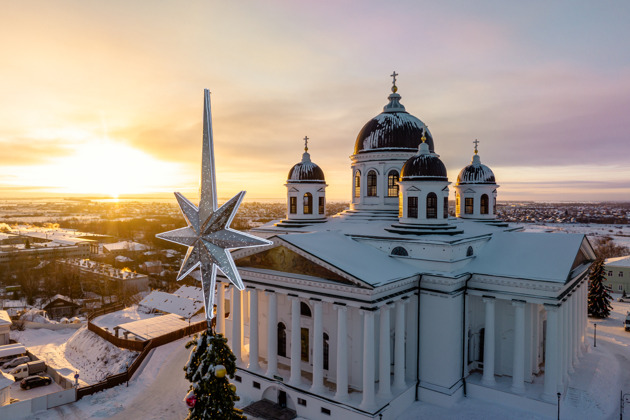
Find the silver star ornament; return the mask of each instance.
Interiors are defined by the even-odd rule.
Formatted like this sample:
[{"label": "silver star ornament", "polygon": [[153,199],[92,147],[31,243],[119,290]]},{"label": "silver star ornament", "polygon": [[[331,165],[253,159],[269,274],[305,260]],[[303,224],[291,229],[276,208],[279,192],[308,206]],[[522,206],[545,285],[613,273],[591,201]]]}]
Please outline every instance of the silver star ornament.
[{"label": "silver star ornament", "polygon": [[[231,223],[245,194],[245,190],[239,193],[219,208],[217,204],[216,184],[210,102],[210,92],[206,89],[204,93],[204,121],[200,205],[196,206],[177,191],[175,196],[188,226],[159,234],[156,237],[175,243],[187,246],[188,249],[177,277],[178,281],[190,275],[202,281],[206,318],[209,325],[214,315],[214,305],[217,267],[238,290],[244,290],[244,285],[229,250],[243,248],[269,245],[273,242],[229,228]],[[199,267],[199,272],[195,271]]]}]

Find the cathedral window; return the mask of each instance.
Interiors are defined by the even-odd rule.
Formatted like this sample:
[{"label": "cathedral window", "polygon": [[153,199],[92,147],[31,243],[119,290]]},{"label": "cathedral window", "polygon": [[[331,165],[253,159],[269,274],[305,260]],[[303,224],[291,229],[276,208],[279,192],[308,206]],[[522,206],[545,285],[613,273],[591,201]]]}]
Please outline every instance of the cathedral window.
[{"label": "cathedral window", "polygon": [[407,217],[410,218],[418,218],[418,197],[408,197],[407,208]]},{"label": "cathedral window", "polygon": [[474,198],[470,197],[466,197],[468,198],[465,198],[465,214],[473,214],[473,212]]},{"label": "cathedral window", "polygon": [[302,302],[300,302],[300,312],[301,316],[309,317],[309,318],[313,316],[309,307],[306,303]]},{"label": "cathedral window", "polygon": [[619,271],[618,277],[623,277],[623,272],[621,271]]},{"label": "cathedral window", "polygon": [[359,171],[358,170],[355,174],[354,181],[354,197],[360,197],[360,193],[361,175]]},{"label": "cathedral window", "polygon": [[277,326],[277,352],[278,356],[286,357],[286,341],[287,343],[286,326],[281,321]]},{"label": "cathedral window", "polygon": [[301,328],[301,360],[305,362],[309,362],[309,332],[308,328]]},{"label": "cathedral window", "polygon": [[327,333],[323,333],[323,369],[325,370],[329,370],[329,337]]},{"label": "cathedral window", "polygon": [[388,197],[397,197],[399,193],[399,185],[397,184],[399,180],[399,175],[397,171],[393,170],[389,172],[388,177]]},{"label": "cathedral window", "polygon": [[391,255],[402,256],[408,256],[408,252],[404,247],[398,246],[394,248],[393,248],[391,252]]},{"label": "cathedral window", "polygon": [[289,198],[290,204],[290,208],[289,210],[290,214],[296,214],[297,212],[297,197],[291,197]]},{"label": "cathedral window", "polygon": [[303,199],[303,214],[312,214],[313,212],[313,198],[311,193],[305,193]]},{"label": "cathedral window", "polygon": [[319,207],[319,214],[321,215],[325,214],[325,197],[319,197]]},{"label": "cathedral window", "polygon": [[367,196],[377,196],[377,175],[375,171],[374,170],[370,170],[367,175]]},{"label": "cathedral window", "polygon": [[443,200],[443,218],[446,219],[448,218],[449,212],[449,206],[448,197],[444,197]]},{"label": "cathedral window", "polygon": [[487,194],[483,194],[481,197],[480,206],[481,204],[481,214],[488,214],[489,212],[489,199]]},{"label": "cathedral window", "polygon": [[437,217],[437,195],[432,192],[427,195],[426,202],[426,218],[429,219],[436,219]]}]

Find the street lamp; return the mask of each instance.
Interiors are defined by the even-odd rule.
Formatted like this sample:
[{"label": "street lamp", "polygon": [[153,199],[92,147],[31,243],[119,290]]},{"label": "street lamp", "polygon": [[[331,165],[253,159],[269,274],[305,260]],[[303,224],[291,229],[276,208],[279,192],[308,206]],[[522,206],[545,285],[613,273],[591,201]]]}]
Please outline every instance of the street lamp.
[{"label": "street lamp", "polygon": [[557,395],[557,401],[558,399],[557,406],[557,420],[560,420],[560,403],[561,393],[558,392]]},{"label": "street lamp", "polygon": [[594,347],[596,347],[596,336],[597,328],[596,330],[597,325],[598,324],[594,323]]}]

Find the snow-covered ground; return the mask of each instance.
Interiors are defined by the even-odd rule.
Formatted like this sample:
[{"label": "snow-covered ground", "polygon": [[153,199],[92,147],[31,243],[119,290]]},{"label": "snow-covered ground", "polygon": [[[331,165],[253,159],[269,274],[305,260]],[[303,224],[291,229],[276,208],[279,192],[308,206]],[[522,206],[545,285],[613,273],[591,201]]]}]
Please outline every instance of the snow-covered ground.
[{"label": "snow-covered ground", "polygon": [[[189,356],[189,351],[184,345],[189,339],[185,338],[159,348],[154,351],[127,387],[123,385],[86,397],[77,402],[39,413],[34,419],[68,420],[81,419],[110,418],[119,420],[132,418],[153,419],[182,419],[188,414],[183,399],[189,385],[184,376],[183,368]],[[623,323],[630,304],[615,301],[611,317],[605,320],[589,319],[588,336],[588,352],[581,357],[575,373],[571,375],[567,391],[561,402],[561,419],[619,419],[619,391],[630,392],[630,377],[627,373],[630,369],[630,332],[624,332]],[[510,407],[466,398],[450,409],[421,402],[415,403],[400,419],[433,419],[437,420],[466,419],[492,420],[496,419],[533,420],[546,418]],[[597,323],[597,347],[593,347],[593,323]],[[49,336],[58,343],[63,335],[54,331],[58,336]],[[240,401],[239,406],[247,405],[250,401]],[[630,407],[625,414],[630,417]]]},{"label": "snow-covered ground", "polygon": [[523,227],[526,232],[552,232],[577,233],[587,235],[594,238],[606,236],[611,237],[616,244],[630,248],[630,225],[600,224],[570,224],[548,223],[546,224],[514,224]]},{"label": "snow-covered ground", "polygon": [[115,326],[126,323],[155,317],[160,315],[146,313],[138,311],[137,305],[133,305],[120,311],[114,312],[97,317],[92,322],[96,325],[102,328],[106,328],[112,331]]}]

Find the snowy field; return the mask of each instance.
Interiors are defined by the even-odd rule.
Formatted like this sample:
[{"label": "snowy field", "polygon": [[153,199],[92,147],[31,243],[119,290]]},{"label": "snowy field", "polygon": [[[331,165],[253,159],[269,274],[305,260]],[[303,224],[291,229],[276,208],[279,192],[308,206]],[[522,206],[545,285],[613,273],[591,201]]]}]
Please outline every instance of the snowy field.
[{"label": "snowy field", "polygon": [[513,224],[518,226],[522,226],[526,232],[547,232],[570,233],[577,233],[586,235],[592,238],[607,236],[611,237],[616,244],[630,248],[630,225],[600,224],[559,224],[549,223],[547,224]]},{"label": "snowy field", "polygon": [[[130,382],[128,387],[122,385],[84,398],[77,402],[39,413],[34,419],[75,420],[109,418],[119,420],[128,419],[184,419],[188,412],[183,400],[189,384],[184,377],[183,367],[188,359],[189,351],[184,346],[188,339],[184,338],[154,350],[144,365]],[[570,376],[568,389],[561,402],[561,419],[611,419],[619,419],[619,391],[630,392],[630,332],[624,332],[623,321],[630,308],[630,303],[613,302],[614,309],[610,318],[603,320],[589,319],[588,336],[588,351],[580,359],[575,373]],[[465,398],[456,407],[445,408],[421,402],[416,403],[400,419],[419,419],[446,420],[456,419],[489,420],[509,419],[518,420],[541,420],[546,418],[505,406]],[[63,334],[51,331],[48,338],[55,341],[59,347],[63,347]],[[593,347],[593,323],[597,323],[597,348]],[[239,406],[247,405],[249,401],[240,401]],[[625,415],[630,419],[630,407]]]}]

